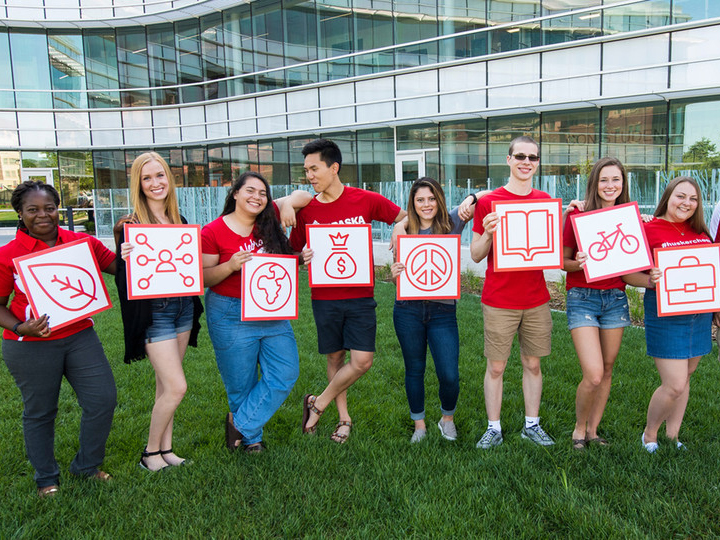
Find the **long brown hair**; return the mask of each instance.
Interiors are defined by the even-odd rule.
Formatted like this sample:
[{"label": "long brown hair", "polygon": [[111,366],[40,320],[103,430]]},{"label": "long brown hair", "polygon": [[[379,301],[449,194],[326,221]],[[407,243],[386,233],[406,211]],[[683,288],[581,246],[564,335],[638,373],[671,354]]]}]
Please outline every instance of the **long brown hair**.
[{"label": "long brown hair", "polygon": [[686,176],[681,176],[675,178],[669,182],[664,191],[654,213],[654,217],[663,217],[667,212],[669,200],[674,190],[679,184],[687,182],[693,186],[696,191],[698,199],[698,204],[696,209],[692,216],[687,221],[693,230],[697,233],[704,233],[712,239],[709,230],[705,224],[701,190],[698,184],[692,177]]},{"label": "long brown hair", "polygon": [[432,222],[431,230],[433,234],[448,234],[452,229],[449,215],[447,211],[445,197],[443,189],[435,179],[428,177],[422,177],[415,181],[410,190],[407,210],[408,218],[407,232],[410,234],[418,234],[420,227],[420,219],[415,208],[415,204],[414,200],[417,192],[420,188],[426,187],[430,190],[436,201],[437,205],[437,212]]},{"label": "long brown hair", "polygon": [[148,163],[152,161],[156,161],[163,167],[168,183],[168,191],[164,203],[164,212],[172,224],[181,224],[181,221],[174,180],[172,173],[167,163],[160,155],[155,152],[147,152],[138,156],[134,161],[131,168],[131,177],[130,190],[131,200],[134,210],[134,215],[138,223],[143,224],[155,224],[157,221],[149,209],[147,199],[142,189],[141,180],[141,175],[143,167]]},{"label": "long brown hair", "polygon": [[598,186],[602,169],[608,166],[615,166],[619,168],[622,178],[622,191],[613,204],[618,205],[630,202],[626,171],[621,161],[616,158],[610,157],[605,157],[598,160],[594,165],[588,178],[585,199],[585,211],[590,211],[602,208],[602,200],[598,193]]}]

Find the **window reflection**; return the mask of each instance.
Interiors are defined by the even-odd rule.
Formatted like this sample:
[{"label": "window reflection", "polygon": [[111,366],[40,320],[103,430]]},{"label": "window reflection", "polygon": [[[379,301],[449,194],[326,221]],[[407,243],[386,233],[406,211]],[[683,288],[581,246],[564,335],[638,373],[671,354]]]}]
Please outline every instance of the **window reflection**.
[{"label": "window reflection", "polygon": [[[150,26],[147,30],[149,74],[150,86],[156,87],[161,86],[168,86],[177,84],[177,76],[175,42],[173,25],[169,24]],[[152,105],[169,105],[178,103],[178,88],[173,88],[152,90]]]},{"label": "window reflection", "polygon": [[[86,89],[85,70],[82,36],[78,34],[50,34],[48,38],[48,54],[50,62],[52,86],[54,90],[82,90]],[[87,108],[87,98],[85,92],[53,92],[53,107],[57,109],[70,108]]]},{"label": "window reflection", "polygon": [[[14,87],[18,89],[35,90],[51,89],[47,35],[42,33],[11,32],[10,37],[10,44],[12,56],[12,68]],[[17,106],[24,108],[52,108],[51,92],[19,92],[17,96]]]}]

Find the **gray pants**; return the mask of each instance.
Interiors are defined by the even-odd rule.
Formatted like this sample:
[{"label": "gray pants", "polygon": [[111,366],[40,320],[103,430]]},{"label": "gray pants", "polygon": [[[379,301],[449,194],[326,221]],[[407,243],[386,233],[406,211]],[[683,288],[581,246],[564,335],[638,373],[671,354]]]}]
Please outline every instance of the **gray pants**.
[{"label": "gray pants", "polygon": [[24,405],[23,418],[23,428],[27,456],[35,471],[35,479],[39,488],[59,484],[59,468],[54,456],[54,427],[62,378],[66,378],[75,392],[82,411],[78,451],[70,467],[70,472],[77,475],[93,475],[105,457],[105,446],[111,427],[117,395],[113,374],[98,337],[92,327],[65,338],[45,341],[19,341],[4,340],[2,344],[3,358],[21,393]]}]

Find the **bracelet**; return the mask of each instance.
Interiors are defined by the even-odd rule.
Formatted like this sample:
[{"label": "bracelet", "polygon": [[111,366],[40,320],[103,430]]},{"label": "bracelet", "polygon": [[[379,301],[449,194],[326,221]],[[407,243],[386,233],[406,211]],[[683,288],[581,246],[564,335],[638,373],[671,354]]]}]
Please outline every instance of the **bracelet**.
[{"label": "bracelet", "polygon": [[19,322],[18,322],[13,326],[11,331],[17,335],[20,336],[20,335],[17,330],[20,325],[23,324],[23,321]]},{"label": "bracelet", "polygon": [[476,204],[478,199],[477,198],[476,194],[472,193],[472,194],[468,195],[473,198],[473,205]]},{"label": "bracelet", "polygon": [[648,273],[648,284],[646,288],[654,288],[651,276]]}]

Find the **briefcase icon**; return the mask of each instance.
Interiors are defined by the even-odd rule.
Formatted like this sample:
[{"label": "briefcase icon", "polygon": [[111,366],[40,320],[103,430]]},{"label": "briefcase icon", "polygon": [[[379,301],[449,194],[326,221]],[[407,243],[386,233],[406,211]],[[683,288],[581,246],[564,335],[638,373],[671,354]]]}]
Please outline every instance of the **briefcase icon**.
[{"label": "briefcase icon", "polygon": [[715,301],[716,279],[715,267],[711,264],[701,264],[698,258],[694,256],[688,256],[680,259],[678,265],[666,268],[663,274],[668,305],[694,304]]}]

